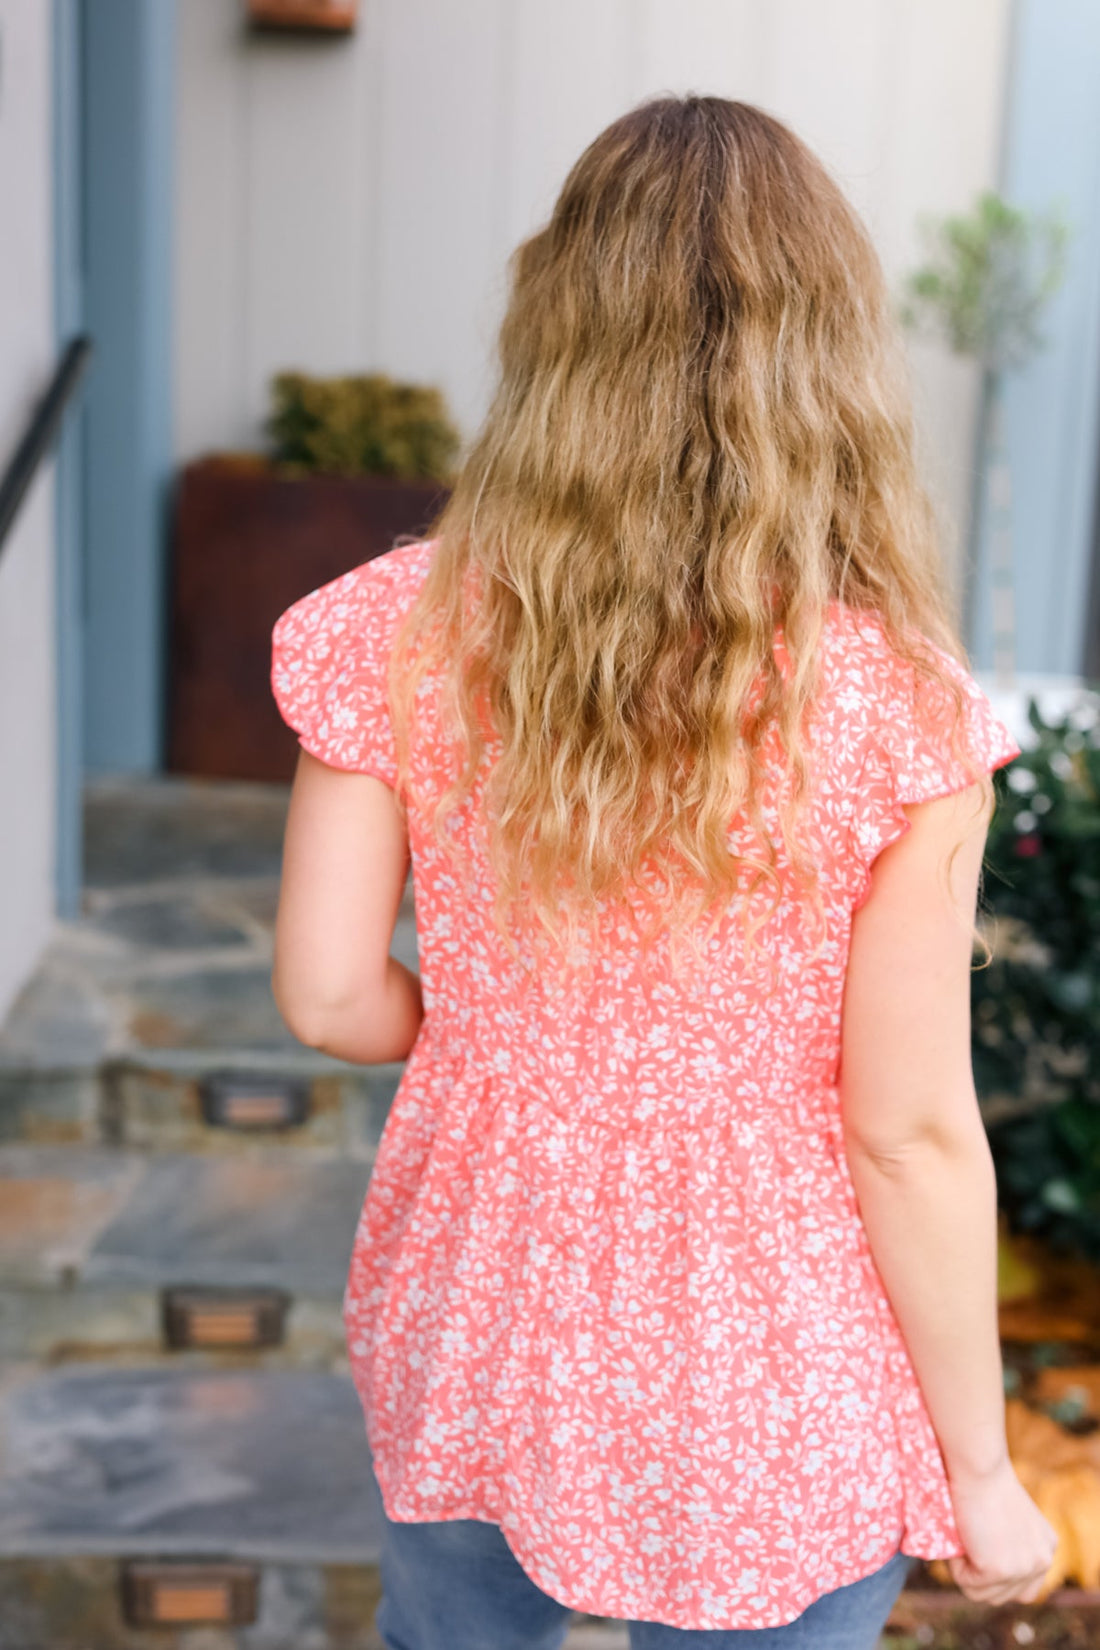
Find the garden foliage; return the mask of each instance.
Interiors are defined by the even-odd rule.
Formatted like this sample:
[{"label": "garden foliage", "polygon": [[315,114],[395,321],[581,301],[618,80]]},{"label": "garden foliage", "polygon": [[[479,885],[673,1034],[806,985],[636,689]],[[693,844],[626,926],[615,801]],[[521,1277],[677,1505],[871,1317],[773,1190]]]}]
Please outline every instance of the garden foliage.
[{"label": "garden foliage", "polygon": [[1046,721],[1032,700],[1028,716],[1037,741],[995,776],[998,805],[989,835],[982,905],[992,931],[994,961],[974,971],[972,996],[974,1071],[979,1094],[991,1120],[988,1125],[1002,1204],[1014,1229],[1042,1235],[1054,1248],[1100,1260],[1100,695],[1088,694],[1066,716]]}]

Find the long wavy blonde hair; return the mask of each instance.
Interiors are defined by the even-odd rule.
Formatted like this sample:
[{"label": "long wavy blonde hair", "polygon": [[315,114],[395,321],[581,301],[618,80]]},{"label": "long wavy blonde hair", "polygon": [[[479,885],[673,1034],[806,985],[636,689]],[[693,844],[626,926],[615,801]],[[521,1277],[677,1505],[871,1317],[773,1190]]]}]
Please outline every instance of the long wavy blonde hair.
[{"label": "long wavy blonde hair", "polygon": [[[433,804],[434,834],[472,791],[489,733],[501,741],[483,796],[488,855],[498,887],[492,916],[514,949],[505,914],[527,913],[568,952],[582,915],[617,899],[671,933],[769,887],[772,910],[781,893],[776,848],[760,811],[769,729],[778,737],[791,779],[779,822],[789,861],[821,914],[816,866],[797,829],[810,784],[802,732],[817,683],[819,643],[831,599],[875,612],[901,657],[948,689],[961,721],[961,694],[919,639],[924,635],[962,659],[949,613],[932,509],[917,476],[904,352],[878,259],[863,224],[821,163],[787,127],[751,104],[688,94],[650,99],[610,124],[575,161],[547,223],[512,253],[495,397],[429,536],[438,540],[424,586],[395,640],[389,678],[404,799],[417,683],[434,668],[458,743],[455,779]],[[760,850],[734,854],[728,832],[740,812]],[[790,664],[785,678],[773,651],[778,626]]]}]

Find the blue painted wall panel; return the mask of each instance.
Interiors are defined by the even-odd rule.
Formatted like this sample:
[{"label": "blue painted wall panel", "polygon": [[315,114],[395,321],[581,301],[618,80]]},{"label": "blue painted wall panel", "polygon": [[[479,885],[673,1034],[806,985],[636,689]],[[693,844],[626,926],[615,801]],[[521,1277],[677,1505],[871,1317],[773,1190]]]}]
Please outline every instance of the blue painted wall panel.
[{"label": "blue painted wall panel", "polygon": [[88,387],[84,513],[85,569],[85,766],[92,772],[155,772],[163,763],[165,500],[171,469],[171,263],[173,106],[175,33],[173,0],[84,0],[83,53],[86,323],[96,346],[95,369]]},{"label": "blue painted wall panel", "polygon": [[[1047,350],[1007,382],[1006,419],[1014,494],[1015,562],[1019,670],[1074,674],[1082,669],[1092,553],[1100,411],[1100,4],[1095,0],[1017,0],[1001,188],[1012,203],[1043,211],[1060,205],[1073,230],[1065,284],[1046,312]],[[979,668],[992,664],[986,536],[982,531],[972,655]]]}]

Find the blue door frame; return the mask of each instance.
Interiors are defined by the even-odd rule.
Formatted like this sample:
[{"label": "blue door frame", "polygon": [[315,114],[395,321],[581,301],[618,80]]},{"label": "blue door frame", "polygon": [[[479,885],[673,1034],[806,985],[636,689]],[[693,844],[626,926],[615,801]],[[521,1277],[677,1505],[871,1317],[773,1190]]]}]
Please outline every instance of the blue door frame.
[{"label": "blue door frame", "polygon": [[[82,560],[84,407],[81,396],[70,410],[60,433],[55,474],[56,544],[55,612],[57,704],[57,765],[55,855],[55,900],[58,915],[69,920],[79,914],[83,874],[82,831],[83,728],[83,627]],[[54,166],[55,327],[58,351],[84,327],[81,161],[81,93],[79,0],[54,0],[53,142]]]},{"label": "blue door frame", "polygon": [[84,766],[87,773],[154,773],[163,767],[165,621],[166,503],[172,464],[171,391],[171,255],[174,194],[175,0],[82,0],[82,53],[85,322],[97,350],[86,406],[83,532],[84,542]]},{"label": "blue door frame", "polygon": [[173,210],[175,0],[54,0],[54,157],[55,321],[59,347],[80,330],[92,334],[95,354],[84,404],[67,422],[58,453],[56,595],[58,730],[56,905],[64,919],[78,915],[83,881],[82,788],[86,773],[157,772],[163,765],[164,736],[166,499],[171,469],[171,237]]}]

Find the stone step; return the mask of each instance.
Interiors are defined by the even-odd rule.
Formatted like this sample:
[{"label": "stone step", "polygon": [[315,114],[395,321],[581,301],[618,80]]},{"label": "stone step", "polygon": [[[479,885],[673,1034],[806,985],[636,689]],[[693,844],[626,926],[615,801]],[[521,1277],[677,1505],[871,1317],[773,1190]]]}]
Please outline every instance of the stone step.
[{"label": "stone step", "polygon": [[[100,1073],[100,1101],[97,1138],[105,1144],[141,1150],[166,1150],[237,1156],[261,1142],[277,1150],[302,1149],[371,1162],[405,1066],[400,1062],[368,1067],[354,1066],[309,1054],[273,1059],[260,1050],[213,1051],[172,1051],[152,1060],[116,1060],[105,1064]],[[300,1085],[307,1091],[302,1122],[282,1127],[232,1128],[207,1122],[203,1111],[202,1085],[209,1079]]]},{"label": "stone step", "polygon": [[[94,891],[85,895],[90,912],[74,923],[59,923],[46,953],[0,1029],[0,1140],[120,1144],[140,1147],[235,1152],[242,1136],[204,1121],[200,1085],[219,1074],[304,1084],[310,1097],[304,1123],[270,1133],[272,1140],[358,1154],[372,1152],[403,1068],[401,1062],[365,1068],[332,1058],[293,1039],[277,1012],[270,985],[274,888],[263,885],[271,910],[255,936],[217,952],[185,944],[176,949],[149,942],[151,926],[194,940],[204,902],[210,921],[226,927],[241,918],[246,895],[258,901],[256,887],[187,884],[140,897],[108,895],[103,920],[141,911],[142,941],[102,933]],[[418,965],[414,917],[408,895],[393,936],[392,953],[415,969]]]},{"label": "stone step", "polygon": [[[203,1371],[73,1365],[47,1372],[12,1364],[0,1384],[0,1642],[9,1650],[199,1650],[380,1650],[372,1619],[379,1592],[377,1566],[382,1513],[358,1397],[349,1377],[297,1370]],[[146,1559],[174,1562],[241,1562],[258,1568],[257,1615],[242,1628],[127,1625],[120,1605],[122,1572],[129,1562]],[[622,1627],[577,1615],[570,1650],[618,1650],[627,1643]]]},{"label": "stone step", "polygon": [[[373,1625],[382,1585],[376,1564],[313,1564],[267,1561],[258,1567],[257,1608],[254,1622],[240,1628],[159,1624],[155,1628],[126,1625],[120,1604],[125,1561],[108,1556],[0,1559],[0,1641],[7,1650],[386,1650]],[[562,1650],[630,1650],[627,1626],[577,1613]],[[884,1640],[883,1650],[894,1650],[896,1640]]]},{"label": "stone step", "polygon": [[[237,1628],[198,1624],[135,1626],[124,1620],[122,1597],[126,1561],[111,1555],[0,1558],[0,1642],[6,1650],[385,1650],[384,1642],[372,1627],[381,1587],[376,1565],[316,1564],[268,1561],[259,1566],[255,1620]],[[575,1647],[570,1640],[568,1650],[589,1650],[590,1638],[586,1634]],[[606,1650],[620,1650],[620,1640],[614,1639]]]},{"label": "stone step", "polygon": [[[142,1150],[177,1150],[233,1156],[250,1151],[259,1139],[285,1151],[297,1147],[371,1161],[404,1067],[400,1062],[368,1067],[348,1065],[305,1050],[274,1056],[264,1049],[161,1050],[157,1055],[112,1058],[95,1069],[0,1068],[0,1141],[36,1145],[112,1145]],[[211,1080],[239,1080],[252,1085],[304,1085],[307,1096],[303,1121],[284,1127],[238,1129],[214,1125],[203,1116],[203,1084]]]},{"label": "stone step", "polygon": [[[30,1358],[51,1362],[74,1358],[193,1357],[343,1369],[346,1359],[341,1306],[354,1237],[369,1177],[368,1160],[278,1149],[252,1144],[233,1157],[144,1152],[108,1147],[38,1146],[21,1143],[0,1146],[0,1358]],[[163,1345],[160,1290],[177,1285],[277,1289],[290,1293],[283,1343],[250,1351],[229,1348],[179,1351]]]},{"label": "stone step", "polygon": [[[309,1115],[301,1125],[269,1133],[273,1143],[327,1148],[334,1153],[370,1156],[402,1069],[401,1064],[364,1068],[333,1059],[299,1043],[282,1022],[271,992],[273,936],[289,787],[169,778],[100,780],[85,787],[85,881],[79,918],[57,923],[47,950],[0,1027],[0,1140],[124,1145],[147,1149],[236,1152],[241,1136],[203,1121],[200,1084],[219,1073],[304,1083],[309,1089]],[[391,949],[408,967],[419,968],[411,875],[399,911]]]},{"label": "stone step", "polygon": [[[44,1373],[22,1365],[7,1370],[0,1393],[0,1641],[7,1650],[140,1650],[156,1645],[304,1650],[373,1650],[380,1510],[358,1398],[348,1377],[305,1371],[124,1369],[74,1365]],[[119,1588],[126,1563],[147,1558],[172,1561],[243,1561],[260,1567],[257,1620],[243,1628],[132,1626],[124,1621]]]},{"label": "stone step", "polygon": [[226,1558],[322,1563],[362,1563],[376,1561],[381,1514],[358,1397],[349,1376],[317,1371],[277,1369],[178,1369],[159,1366],[110,1367],[75,1363],[44,1371],[26,1363],[11,1363],[0,1383],[0,1555],[11,1557],[93,1554],[169,1556],[201,1552]]}]

